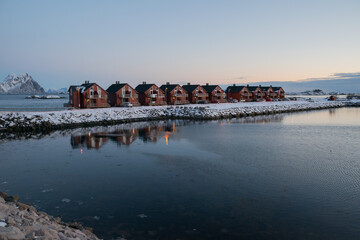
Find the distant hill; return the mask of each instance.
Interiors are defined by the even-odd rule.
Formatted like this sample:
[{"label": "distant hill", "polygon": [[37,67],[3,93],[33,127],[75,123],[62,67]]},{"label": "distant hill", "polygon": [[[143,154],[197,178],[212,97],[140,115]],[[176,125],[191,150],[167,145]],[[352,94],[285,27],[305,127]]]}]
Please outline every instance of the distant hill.
[{"label": "distant hill", "polygon": [[23,75],[21,75],[11,74],[6,77],[2,83],[0,83],[0,94],[45,94],[45,90],[28,74],[27,73]]},{"label": "distant hill", "polygon": [[[353,93],[360,94],[360,73],[352,73],[350,74],[340,73],[338,74],[334,74],[334,76],[328,78],[318,79],[310,79],[303,81],[284,81],[262,82],[251,83],[248,85],[257,85],[270,86],[268,85],[276,86],[280,86],[288,93],[292,92],[293,93],[299,93],[304,92],[311,91],[315,89],[320,89],[326,93],[334,92],[341,93]],[[236,85],[247,85],[240,83]],[[225,89],[225,90],[227,86],[226,84]]]},{"label": "distant hill", "polygon": [[51,94],[66,94],[68,90],[67,88],[63,88],[57,89],[53,88],[49,88],[46,92],[46,93]]}]

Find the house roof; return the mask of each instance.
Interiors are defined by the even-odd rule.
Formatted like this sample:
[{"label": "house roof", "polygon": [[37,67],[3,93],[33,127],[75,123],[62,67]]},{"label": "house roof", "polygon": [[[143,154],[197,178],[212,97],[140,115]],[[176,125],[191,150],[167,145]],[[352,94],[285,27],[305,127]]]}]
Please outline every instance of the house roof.
[{"label": "house roof", "polygon": [[[249,91],[253,92],[254,91],[259,87],[257,86],[248,86],[246,87],[250,90]],[[261,89],[261,88],[260,87],[260,89]]]},{"label": "house roof", "polygon": [[74,91],[78,91],[79,88],[83,88],[81,86],[77,85],[71,85],[68,90],[68,92],[72,89]]},{"label": "house roof", "polygon": [[81,91],[85,91],[93,85],[96,83],[83,83],[85,84],[80,85],[84,87],[85,88]]},{"label": "house roof", "polygon": [[226,92],[234,93],[239,92],[245,87],[247,86],[229,86],[226,90]]},{"label": "house roof", "polygon": [[189,93],[193,92],[198,86],[201,86],[198,84],[194,84],[196,85],[183,85],[182,88],[184,89]]},{"label": "house roof", "polygon": [[281,89],[283,87],[272,87],[274,91],[277,91]]},{"label": "house roof", "polygon": [[156,84],[141,84],[139,85],[134,89],[139,93],[143,93],[145,92],[154,85]]},{"label": "house roof", "polygon": [[159,88],[165,92],[166,87],[168,92],[172,91],[175,87],[179,86],[179,84],[178,84],[165,84],[163,85]]},{"label": "house roof", "polygon": [[[261,86],[261,88],[260,86],[261,90],[265,91],[269,91],[268,90],[270,87],[271,86]],[[273,87],[271,87],[271,88],[272,88]]]},{"label": "house roof", "polygon": [[205,90],[206,92],[211,93],[215,88],[216,90],[216,87],[220,86],[218,85],[202,85],[202,86]]},{"label": "house roof", "polygon": [[123,84],[112,84],[106,91],[109,93],[115,93],[126,85],[126,83],[121,83]]}]

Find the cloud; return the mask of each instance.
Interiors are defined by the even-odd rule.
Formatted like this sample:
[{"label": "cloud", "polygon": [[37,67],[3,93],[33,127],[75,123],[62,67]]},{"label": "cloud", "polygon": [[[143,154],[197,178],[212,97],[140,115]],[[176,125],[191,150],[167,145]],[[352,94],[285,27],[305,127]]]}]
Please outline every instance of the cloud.
[{"label": "cloud", "polygon": [[360,72],[356,72],[354,73],[335,73],[332,75],[336,78],[359,78],[360,76]]},{"label": "cloud", "polygon": [[328,80],[333,80],[350,79],[356,79],[360,78],[360,72],[356,72],[352,73],[336,73],[332,74],[327,77],[317,78],[310,78],[303,80],[297,81],[300,82],[319,81]]}]

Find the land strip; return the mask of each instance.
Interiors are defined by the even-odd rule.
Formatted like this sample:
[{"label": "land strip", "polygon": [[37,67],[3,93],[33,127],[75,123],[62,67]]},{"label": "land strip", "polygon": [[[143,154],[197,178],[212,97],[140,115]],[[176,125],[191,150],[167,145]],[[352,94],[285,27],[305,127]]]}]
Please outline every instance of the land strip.
[{"label": "land strip", "polygon": [[26,131],[36,132],[58,130],[71,128],[110,125],[141,121],[146,121],[170,119],[183,119],[206,120],[244,117],[249,116],[274,114],[281,113],[342,107],[347,106],[354,105],[354,102],[338,101],[320,101],[316,102],[298,101],[286,101],[282,102],[260,102],[238,103],[212,104],[197,104],[177,106],[147,106],[128,108],[112,108],[90,109],[72,110],[45,112],[0,112],[0,130],[7,132],[28,132]]}]

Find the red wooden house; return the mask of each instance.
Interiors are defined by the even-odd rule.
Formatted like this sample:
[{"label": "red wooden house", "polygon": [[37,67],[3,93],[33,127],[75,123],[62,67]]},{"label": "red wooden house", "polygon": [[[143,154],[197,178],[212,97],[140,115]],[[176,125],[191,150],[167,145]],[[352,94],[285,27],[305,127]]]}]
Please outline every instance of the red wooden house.
[{"label": "red wooden house", "polygon": [[269,99],[276,98],[276,94],[273,89],[271,85],[269,86],[261,86],[261,90],[263,91],[265,99]]},{"label": "red wooden house", "polygon": [[68,106],[76,108],[94,108],[109,107],[108,100],[108,93],[96,83],[89,83],[89,81],[85,81],[85,83],[79,86],[70,86],[68,92],[69,90],[69,101]]},{"label": "red wooden house", "polygon": [[134,89],[138,92],[139,100],[139,101],[141,105],[149,106],[156,105],[166,105],[164,92],[156,85],[154,84],[146,84],[146,82],[142,82],[144,83],[139,85]]},{"label": "red wooden house", "polygon": [[185,90],[178,84],[174,84],[166,83],[159,88],[164,92],[166,101],[168,105],[176,105],[183,104],[187,104],[190,102],[186,99],[188,98],[188,94],[186,90]]},{"label": "red wooden house", "polygon": [[208,93],[208,101],[211,103],[223,103],[227,102],[226,98],[226,94],[224,90],[218,85],[209,85],[207,82],[207,84],[202,86],[204,90]]},{"label": "red wooden house", "polygon": [[253,101],[261,100],[264,99],[264,94],[261,88],[261,85],[257,86],[251,86],[247,85],[247,89],[252,93],[252,97]]},{"label": "red wooden house", "polygon": [[281,98],[279,99],[285,98],[285,91],[281,88],[283,87],[272,87],[274,91],[274,94],[275,92],[277,98]]},{"label": "red wooden house", "polygon": [[188,94],[188,101],[191,103],[195,104],[201,102],[205,102],[206,104],[208,98],[208,94],[203,87],[197,84],[195,85],[191,85],[189,82],[187,85],[183,85],[182,88],[186,90]]},{"label": "red wooden house", "polygon": [[106,91],[108,92],[109,96],[109,102],[112,107],[119,107],[124,103],[128,102],[132,104],[134,106],[139,106],[140,104],[138,100],[138,95],[137,91],[128,84],[126,83],[121,83],[117,80],[116,83],[111,85]]},{"label": "red wooden house", "polygon": [[226,89],[227,99],[230,103],[233,99],[236,99],[238,101],[251,101],[252,99],[252,94],[246,86],[236,86],[235,84],[232,86],[230,86]]}]

